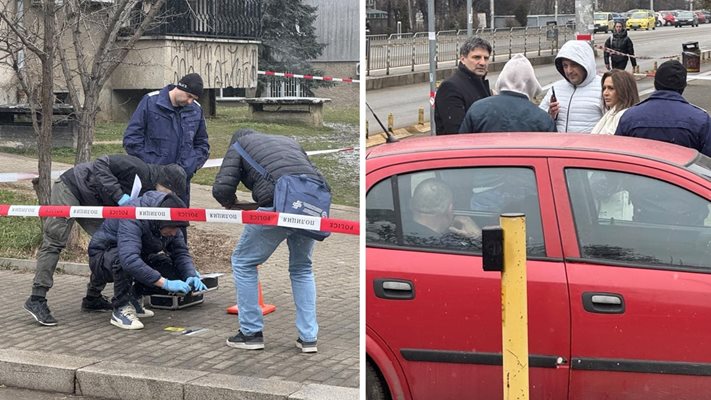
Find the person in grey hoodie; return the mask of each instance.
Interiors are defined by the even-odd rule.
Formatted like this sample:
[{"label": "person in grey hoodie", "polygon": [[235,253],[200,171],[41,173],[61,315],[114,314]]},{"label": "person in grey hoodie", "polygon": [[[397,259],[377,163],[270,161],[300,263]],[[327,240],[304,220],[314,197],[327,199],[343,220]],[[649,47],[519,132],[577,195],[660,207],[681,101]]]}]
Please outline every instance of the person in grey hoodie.
[{"label": "person in grey hoodie", "polygon": [[542,90],[530,61],[522,54],[515,54],[504,66],[495,85],[495,91],[497,95],[480,100],[471,105],[460,127],[459,133],[500,132],[557,132],[556,125],[546,112],[539,108],[530,101]]},{"label": "person in grey hoodie", "polygon": [[[601,78],[596,75],[596,67],[594,54],[589,44],[585,41],[572,40],[565,43],[561,48],[555,60],[555,66],[564,79],[555,82],[538,107],[547,112],[556,122],[558,132],[571,132],[590,133],[604,113],[603,106],[600,96],[601,90]],[[556,99],[550,100],[554,92]]]}]

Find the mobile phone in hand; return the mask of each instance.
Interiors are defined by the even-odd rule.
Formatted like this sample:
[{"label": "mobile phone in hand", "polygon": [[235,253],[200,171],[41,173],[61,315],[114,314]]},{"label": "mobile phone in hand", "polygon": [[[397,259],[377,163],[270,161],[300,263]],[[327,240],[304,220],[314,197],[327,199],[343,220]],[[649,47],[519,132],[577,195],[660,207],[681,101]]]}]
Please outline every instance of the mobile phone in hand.
[{"label": "mobile phone in hand", "polygon": [[556,99],[555,91],[554,87],[551,87],[551,92],[550,103],[555,102],[557,102],[557,97]]}]

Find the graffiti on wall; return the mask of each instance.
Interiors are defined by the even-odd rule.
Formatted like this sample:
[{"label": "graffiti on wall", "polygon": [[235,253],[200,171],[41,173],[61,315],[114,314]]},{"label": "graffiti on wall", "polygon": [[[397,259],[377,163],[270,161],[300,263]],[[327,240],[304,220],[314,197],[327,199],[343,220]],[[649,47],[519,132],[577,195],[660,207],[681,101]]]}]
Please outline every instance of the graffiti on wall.
[{"label": "graffiti on wall", "polygon": [[171,67],[174,72],[174,82],[178,81],[183,75],[194,72],[199,73],[203,79],[205,88],[224,88],[228,87],[241,88],[255,88],[257,84],[258,53],[256,44],[213,43],[205,42],[177,41],[172,43],[171,50]]}]

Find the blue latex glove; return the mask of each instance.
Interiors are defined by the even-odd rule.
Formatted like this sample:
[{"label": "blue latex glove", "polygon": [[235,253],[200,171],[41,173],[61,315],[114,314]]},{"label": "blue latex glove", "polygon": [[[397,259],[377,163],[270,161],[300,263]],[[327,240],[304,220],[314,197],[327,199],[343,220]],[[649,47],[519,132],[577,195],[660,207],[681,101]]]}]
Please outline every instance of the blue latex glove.
[{"label": "blue latex glove", "polygon": [[130,196],[127,194],[123,194],[123,196],[119,199],[118,204],[119,206],[123,206],[124,205],[130,201]]},{"label": "blue latex glove", "polygon": [[183,281],[179,280],[165,280],[162,288],[168,292],[179,293],[188,293],[191,289],[189,284]]},{"label": "blue latex glove", "polygon": [[198,292],[207,290],[207,288],[205,284],[201,281],[199,277],[188,277],[186,281],[193,289],[194,291]]}]

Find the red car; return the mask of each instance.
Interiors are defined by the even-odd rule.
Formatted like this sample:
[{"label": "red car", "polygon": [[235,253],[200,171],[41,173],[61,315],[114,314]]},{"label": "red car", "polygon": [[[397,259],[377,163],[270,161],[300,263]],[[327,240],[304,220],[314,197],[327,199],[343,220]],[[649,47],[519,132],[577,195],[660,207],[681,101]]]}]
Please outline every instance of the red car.
[{"label": "red car", "polygon": [[663,16],[663,24],[664,26],[671,25],[673,25],[672,26],[676,24],[676,12],[674,11],[662,11],[658,12]]},{"label": "red car", "polygon": [[369,399],[503,399],[500,273],[482,271],[481,247],[474,235],[464,236],[428,225],[422,216],[462,229],[465,219],[481,227],[498,224],[500,212],[525,212],[527,221],[530,399],[587,399],[646,400],[695,399],[711,397],[711,185],[711,159],[694,150],[657,141],[605,135],[531,133],[454,135],[413,139],[380,146],[369,151],[366,163],[366,386]]}]

